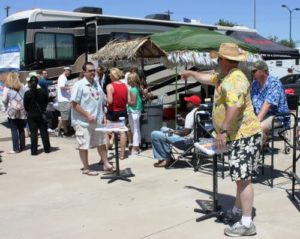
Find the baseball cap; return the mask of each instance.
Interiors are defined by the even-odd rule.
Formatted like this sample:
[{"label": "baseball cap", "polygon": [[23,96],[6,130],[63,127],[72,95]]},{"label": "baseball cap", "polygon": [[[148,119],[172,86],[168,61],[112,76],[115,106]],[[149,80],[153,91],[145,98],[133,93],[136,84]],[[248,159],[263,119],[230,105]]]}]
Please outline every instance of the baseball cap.
[{"label": "baseball cap", "polygon": [[257,63],[256,61],[252,67],[251,66],[251,71],[261,70],[266,71],[270,70],[268,69],[268,65],[263,61],[257,61]]},{"label": "baseball cap", "polygon": [[201,99],[200,97],[196,95],[193,95],[189,97],[184,97],[184,99],[186,102],[190,102],[195,105],[198,106],[201,104]]},{"label": "baseball cap", "polygon": [[31,73],[30,71],[27,77],[26,78],[27,83],[28,82],[32,80],[34,79],[31,79],[32,77],[33,76],[38,78],[39,76],[39,74],[37,72],[33,71]]},{"label": "baseball cap", "polygon": [[37,81],[38,80],[37,76],[33,75],[30,76],[30,74],[27,78],[26,76],[26,81],[28,82],[36,80]]}]

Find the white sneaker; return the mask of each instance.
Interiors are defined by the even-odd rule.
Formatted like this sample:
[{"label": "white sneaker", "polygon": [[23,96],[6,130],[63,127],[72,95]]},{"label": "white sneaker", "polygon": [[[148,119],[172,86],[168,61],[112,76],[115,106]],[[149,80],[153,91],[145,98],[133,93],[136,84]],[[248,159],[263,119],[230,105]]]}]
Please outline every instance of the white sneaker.
[{"label": "white sneaker", "polygon": [[54,133],[56,131],[54,130],[50,128],[49,128],[46,130],[50,133]]},{"label": "white sneaker", "polygon": [[17,154],[19,152],[17,152],[13,150],[12,150],[7,153],[9,154]]},{"label": "white sneaker", "polygon": [[249,228],[245,226],[240,222],[242,221],[237,221],[233,226],[225,228],[224,233],[225,235],[233,237],[247,236],[251,236],[256,234],[256,228],[253,222],[252,221]]}]

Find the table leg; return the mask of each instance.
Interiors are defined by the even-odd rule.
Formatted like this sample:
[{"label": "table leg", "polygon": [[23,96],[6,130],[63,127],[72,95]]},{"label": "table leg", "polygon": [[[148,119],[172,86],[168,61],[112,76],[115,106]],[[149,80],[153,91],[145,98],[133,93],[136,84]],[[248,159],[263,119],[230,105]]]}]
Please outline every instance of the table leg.
[{"label": "table leg", "polygon": [[113,132],[114,136],[115,149],[116,161],[116,171],[111,175],[106,175],[101,177],[101,179],[111,179],[107,182],[110,183],[111,183],[117,180],[121,180],[129,182],[131,182],[131,180],[127,178],[130,177],[134,177],[135,175],[131,173],[129,174],[121,174],[120,169],[119,160],[118,143],[118,132]]}]

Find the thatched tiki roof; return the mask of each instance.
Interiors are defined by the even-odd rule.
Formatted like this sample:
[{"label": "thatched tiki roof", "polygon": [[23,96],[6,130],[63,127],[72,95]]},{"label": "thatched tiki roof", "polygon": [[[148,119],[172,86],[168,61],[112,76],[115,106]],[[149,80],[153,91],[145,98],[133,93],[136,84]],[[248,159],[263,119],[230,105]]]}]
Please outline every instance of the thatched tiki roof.
[{"label": "thatched tiki roof", "polygon": [[154,58],[163,57],[167,54],[157,45],[148,38],[136,38],[138,39],[121,41],[119,40],[115,40],[108,43],[91,57],[95,60],[110,60],[114,61],[119,60],[135,60],[138,58]]}]

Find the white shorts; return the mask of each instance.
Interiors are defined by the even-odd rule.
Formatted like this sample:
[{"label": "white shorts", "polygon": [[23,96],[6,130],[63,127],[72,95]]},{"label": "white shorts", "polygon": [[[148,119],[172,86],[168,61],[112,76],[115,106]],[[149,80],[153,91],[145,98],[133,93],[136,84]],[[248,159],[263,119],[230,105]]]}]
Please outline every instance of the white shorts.
[{"label": "white shorts", "polygon": [[58,110],[60,111],[61,119],[62,120],[66,120],[66,121],[70,119],[70,102],[58,102]]},{"label": "white shorts", "polygon": [[91,126],[85,127],[78,125],[77,125],[74,127],[76,132],[75,134],[78,145],[78,149],[87,150],[101,145],[105,145],[106,141],[104,132],[96,131],[95,132],[96,126],[97,125],[93,124]]}]

